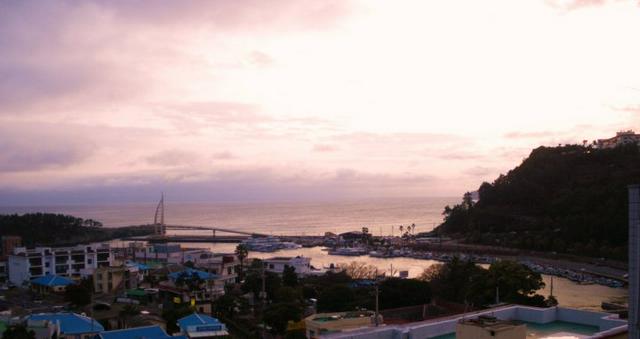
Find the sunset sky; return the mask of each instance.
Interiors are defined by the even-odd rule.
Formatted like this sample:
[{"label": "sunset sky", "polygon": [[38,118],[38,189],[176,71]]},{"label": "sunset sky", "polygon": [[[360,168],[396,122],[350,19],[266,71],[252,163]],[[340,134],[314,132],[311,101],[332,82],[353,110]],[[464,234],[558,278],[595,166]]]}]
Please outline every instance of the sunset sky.
[{"label": "sunset sky", "polygon": [[0,205],[15,205],[156,200],[162,190],[175,201],[266,201],[407,196],[459,196],[519,164],[534,147],[610,137],[623,128],[640,130],[640,7],[637,0],[509,0],[323,1],[319,0],[135,1],[36,1],[0,0]]}]

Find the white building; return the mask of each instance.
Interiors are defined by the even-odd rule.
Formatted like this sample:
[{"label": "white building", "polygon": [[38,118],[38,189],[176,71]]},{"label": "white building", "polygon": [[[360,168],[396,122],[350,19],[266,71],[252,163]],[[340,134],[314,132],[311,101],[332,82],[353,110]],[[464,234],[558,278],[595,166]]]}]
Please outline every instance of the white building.
[{"label": "white building", "polygon": [[276,257],[264,260],[265,267],[267,271],[279,274],[283,274],[285,266],[295,267],[295,273],[299,275],[307,275],[312,273],[311,264],[310,266],[311,259],[306,257],[299,256],[295,257]]},{"label": "white building", "polygon": [[600,139],[595,142],[596,146],[601,149],[605,148],[614,148],[619,146],[631,144],[635,144],[640,145],[640,134],[637,134],[632,130],[617,132],[615,137],[607,139]]},{"label": "white building", "polygon": [[[559,307],[541,308],[515,305],[506,306],[429,320],[398,325],[389,325],[377,327],[364,326],[360,329],[352,329],[342,332],[333,332],[329,331],[316,335],[317,338],[348,339],[367,339],[371,338],[382,339],[407,338],[432,338],[442,336],[453,336],[456,332],[456,328],[461,321],[487,316],[502,320],[507,320],[525,322],[530,324],[545,325],[549,328],[549,333],[543,333],[546,338],[578,338],[585,339],[608,338],[622,338],[628,331],[627,321],[619,318],[618,315],[592,311],[571,309]],[[579,333],[573,332],[575,328],[584,327]]]},{"label": "white building", "polygon": [[112,265],[113,257],[109,244],[89,244],[70,247],[60,247],[56,248],[46,247],[38,247],[31,249],[24,247],[18,247],[14,249],[14,253],[8,257],[8,262],[7,266],[9,273],[9,279],[13,284],[18,285],[28,282],[32,279],[48,275],[55,275],[79,279],[93,275],[94,270],[98,267],[107,267]]}]

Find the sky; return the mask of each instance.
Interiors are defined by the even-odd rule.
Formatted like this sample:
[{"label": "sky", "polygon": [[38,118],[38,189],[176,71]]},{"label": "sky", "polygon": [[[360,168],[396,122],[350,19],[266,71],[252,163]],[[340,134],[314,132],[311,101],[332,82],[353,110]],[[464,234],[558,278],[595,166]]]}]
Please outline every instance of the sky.
[{"label": "sky", "polygon": [[620,130],[640,128],[640,6],[637,0],[429,0],[358,0],[64,1],[0,0],[0,205],[15,205],[155,201],[163,191],[173,201],[278,201],[411,196],[460,196],[520,164],[533,148],[610,137]]}]

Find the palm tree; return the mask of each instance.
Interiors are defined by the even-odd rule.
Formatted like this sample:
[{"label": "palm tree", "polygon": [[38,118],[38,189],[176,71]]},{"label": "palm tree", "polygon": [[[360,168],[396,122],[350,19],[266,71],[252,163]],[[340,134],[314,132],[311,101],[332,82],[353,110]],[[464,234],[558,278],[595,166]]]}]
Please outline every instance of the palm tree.
[{"label": "palm tree", "polygon": [[241,281],[243,279],[244,271],[244,259],[246,259],[248,255],[248,250],[245,244],[238,244],[235,250],[235,253],[238,258],[240,262],[240,268],[239,277]]}]

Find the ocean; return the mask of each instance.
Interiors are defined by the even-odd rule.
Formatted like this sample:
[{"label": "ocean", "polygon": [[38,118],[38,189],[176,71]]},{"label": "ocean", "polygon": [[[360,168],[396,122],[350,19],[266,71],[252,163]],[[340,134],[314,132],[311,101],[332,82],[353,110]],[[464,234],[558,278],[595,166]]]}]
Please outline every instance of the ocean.
[{"label": "ocean", "polygon": [[[322,235],[326,232],[341,233],[349,231],[358,231],[367,226],[373,235],[385,235],[398,234],[398,226],[416,224],[416,232],[430,231],[442,221],[442,212],[445,206],[459,202],[459,198],[447,197],[438,198],[430,197],[422,198],[396,198],[349,200],[329,202],[248,203],[171,202],[170,198],[165,198],[165,223],[169,225],[212,226],[237,230],[278,235]],[[15,206],[0,206],[0,214],[38,212],[63,213],[86,219],[92,219],[102,222],[105,227],[116,227],[132,225],[152,224],[157,202],[144,203],[85,205]]]}]

